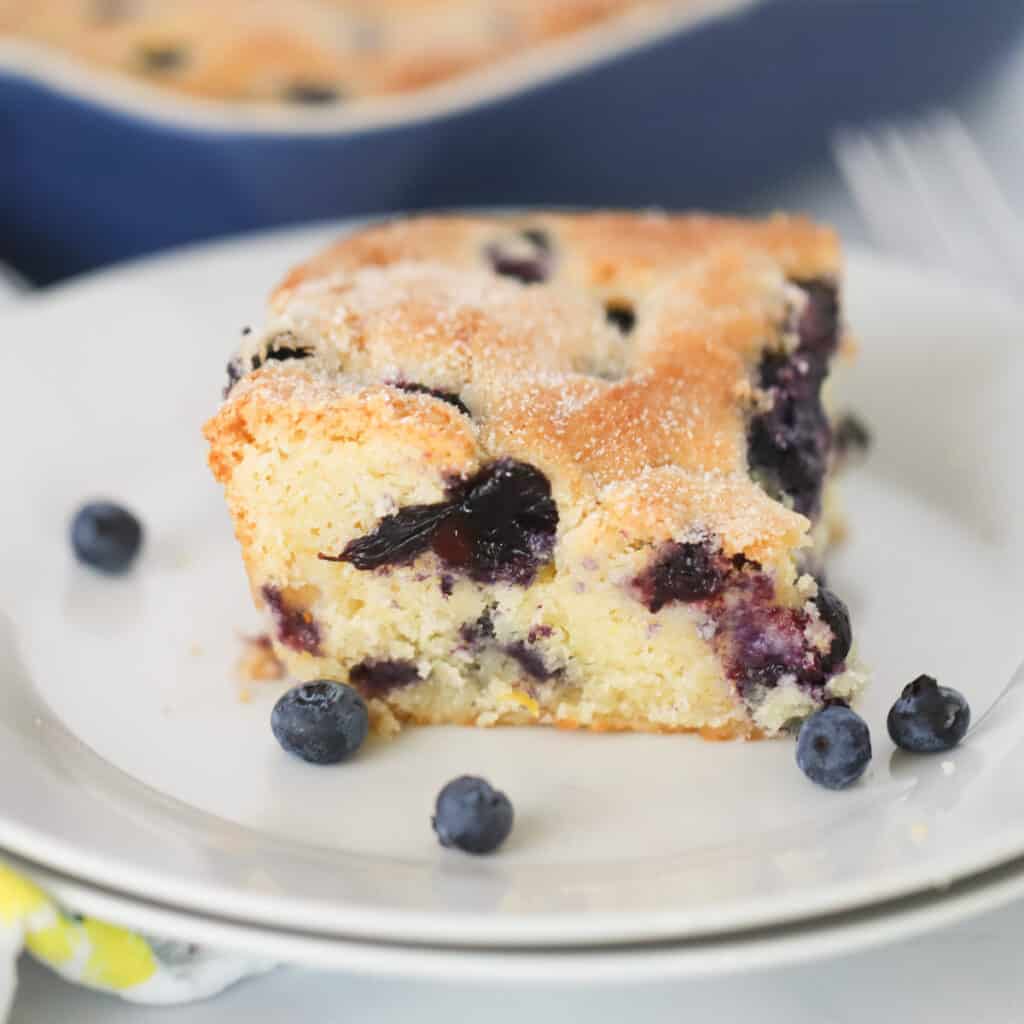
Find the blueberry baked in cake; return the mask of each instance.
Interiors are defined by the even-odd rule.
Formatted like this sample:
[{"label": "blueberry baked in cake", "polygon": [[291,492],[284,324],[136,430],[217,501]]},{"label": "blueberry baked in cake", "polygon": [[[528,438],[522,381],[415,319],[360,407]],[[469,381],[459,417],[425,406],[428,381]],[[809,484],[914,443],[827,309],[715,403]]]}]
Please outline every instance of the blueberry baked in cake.
[{"label": "blueberry baked in cake", "polygon": [[374,0],[290,0],[276,3],[263,0],[0,0],[0,35],[41,43],[103,70],[116,72],[168,91],[209,99],[309,106],[331,105],[370,95],[404,93],[428,86],[621,15],[666,7],[668,0]]},{"label": "blueberry baked in cake", "polygon": [[696,731],[709,738],[755,737],[787,731],[824,704],[850,702],[866,679],[853,656],[847,606],[813,574],[829,536],[825,512],[835,460],[822,392],[842,340],[839,245],[832,232],[801,218],[739,219],[608,212],[487,217],[428,217],[382,224],[352,234],[290,273],[273,294],[266,326],[248,334],[230,366],[224,403],[205,427],[211,469],[224,489],[255,600],[265,612],[276,652],[294,678],[347,682],[363,693],[378,731],[404,723],[541,724],[598,730]]}]

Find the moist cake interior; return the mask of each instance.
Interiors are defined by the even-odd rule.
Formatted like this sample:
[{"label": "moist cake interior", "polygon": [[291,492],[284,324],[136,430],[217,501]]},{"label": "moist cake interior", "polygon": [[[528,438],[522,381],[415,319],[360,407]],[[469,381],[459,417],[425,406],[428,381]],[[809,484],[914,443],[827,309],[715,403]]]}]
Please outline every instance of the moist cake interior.
[{"label": "moist cake interior", "polygon": [[815,573],[837,516],[829,478],[836,462],[824,391],[841,339],[838,247],[832,233],[805,220],[780,216],[764,220],[609,213],[496,218],[425,218],[377,226],[346,239],[291,273],[273,295],[268,326],[247,336],[229,368],[226,402],[206,427],[212,469],[224,487],[256,601],[267,610],[276,649],[293,677],[348,681],[366,695],[378,730],[406,721],[700,732],[710,739],[784,732],[826,701],[850,701],[866,678],[853,655],[848,610]]}]

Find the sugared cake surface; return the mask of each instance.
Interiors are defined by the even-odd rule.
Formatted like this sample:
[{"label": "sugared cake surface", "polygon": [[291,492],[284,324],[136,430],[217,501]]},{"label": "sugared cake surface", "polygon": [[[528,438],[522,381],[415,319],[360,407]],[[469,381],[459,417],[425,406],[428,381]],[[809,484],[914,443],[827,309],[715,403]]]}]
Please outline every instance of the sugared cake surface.
[{"label": "sugared cake surface", "polygon": [[615,17],[666,6],[667,0],[376,0],[372,4],[357,0],[75,0],[0,0],[0,36],[23,38],[54,47],[99,68],[127,74],[164,89],[217,100],[277,102],[302,105],[331,105],[367,95],[409,92]]},{"label": "sugared cake surface", "polygon": [[832,233],[803,219],[778,216],[764,221],[653,214],[596,214],[426,218],[383,224],[350,236],[289,274],[273,295],[268,325],[247,335],[229,367],[226,401],[206,427],[212,469],[225,490],[256,601],[266,609],[278,654],[295,677],[347,681],[364,692],[379,729],[399,722],[542,723],[599,729],[698,730],[711,738],[777,733],[827,701],[851,699],[864,680],[849,656],[852,635],[845,605],[807,573],[824,533],[823,492],[834,458],[820,392],[840,341],[838,244]]}]

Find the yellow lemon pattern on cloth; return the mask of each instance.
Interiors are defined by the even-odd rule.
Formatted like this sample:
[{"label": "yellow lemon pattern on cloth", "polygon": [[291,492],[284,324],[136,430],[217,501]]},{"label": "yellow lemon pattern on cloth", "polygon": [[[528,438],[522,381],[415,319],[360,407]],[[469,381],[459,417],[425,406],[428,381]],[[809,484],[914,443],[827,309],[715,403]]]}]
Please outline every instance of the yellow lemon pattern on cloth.
[{"label": "yellow lemon pattern on cloth", "polygon": [[0,927],[19,930],[23,944],[34,956],[73,981],[79,981],[98,988],[120,990],[142,984],[157,972],[158,964],[148,943],[140,937],[122,928],[65,913],[53,903],[39,887],[0,862]]},{"label": "yellow lemon pattern on cloth", "polygon": [[[69,981],[113,993],[138,1002],[155,1003],[185,1002],[210,996],[245,976],[262,972],[272,967],[272,963],[209,951],[190,944],[163,941],[144,937],[128,929],[63,910],[36,884],[0,861],[0,954],[9,947],[13,958],[23,948]],[[0,970],[0,1022],[11,994],[4,991],[4,974]]]}]

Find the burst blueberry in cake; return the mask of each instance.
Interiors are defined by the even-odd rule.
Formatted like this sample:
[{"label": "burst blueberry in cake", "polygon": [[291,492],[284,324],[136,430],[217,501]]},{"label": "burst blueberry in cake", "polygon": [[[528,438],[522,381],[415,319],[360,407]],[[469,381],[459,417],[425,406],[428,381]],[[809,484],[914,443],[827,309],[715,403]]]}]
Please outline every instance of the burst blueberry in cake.
[{"label": "burst blueberry in cake", "polygon": [[107,72],[115,72],[169,92],[235,102],[268,102],[308,108],[333,107],[364,96],[414,91],[622,15],[664,8],[669,0],[374,0],[290,0],[279,3],[249,0],[0,0],[0,35],[47,45]]},{"label": "burst blueberry in cake", "polygon": [[394,221],[351,235],[290,273],[272,296],[267,325],[247,335],[230,365],[227,398],[206,427],[212,471],[222,482],[256,603],[264,609],[277,654],[295,678],[347,682],[362,692],[378,730],[402,723],[546,724],[600,730],[697,731],[712,739],[784,732],[825,704],[852,700],[865,679],[852,654],[853,631],[844,601],[809,574],[828,538],[824,510],[834,458],[822,391],[841,343],[840,253],[834,234],[803,219],[778,216],[762,221],[660,214],[595,213],[504,218],[446,217]]}]

